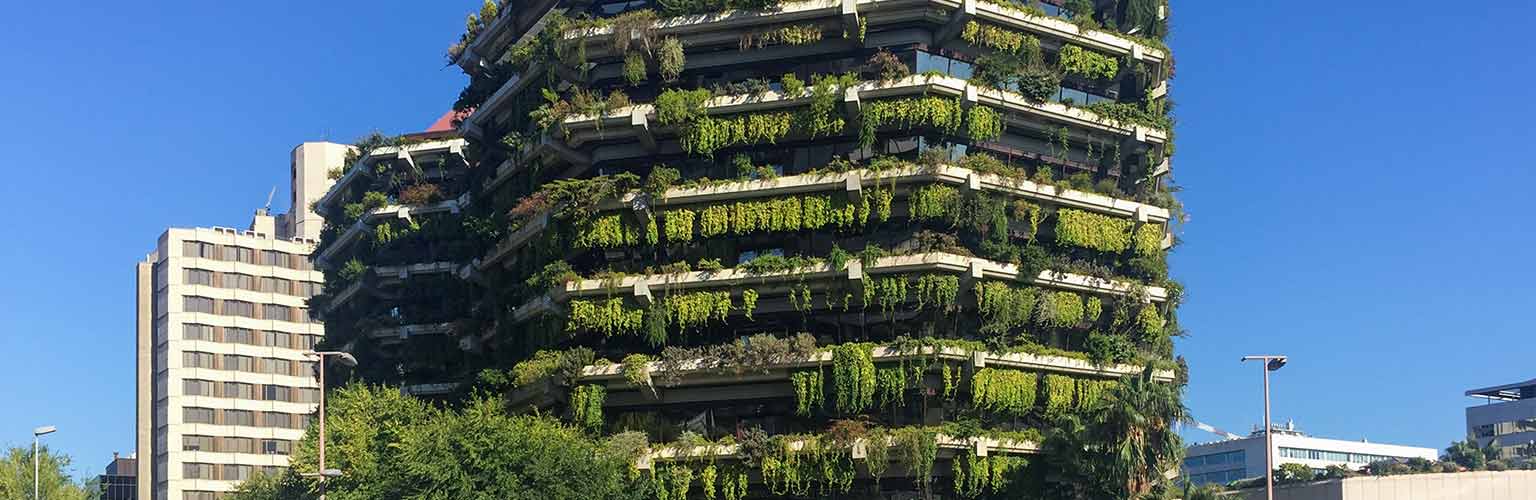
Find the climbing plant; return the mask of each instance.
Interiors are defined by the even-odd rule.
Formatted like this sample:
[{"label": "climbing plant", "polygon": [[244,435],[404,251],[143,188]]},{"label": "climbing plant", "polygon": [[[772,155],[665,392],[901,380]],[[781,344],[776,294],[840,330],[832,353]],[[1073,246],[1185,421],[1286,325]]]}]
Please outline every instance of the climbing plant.
[{"label": "climbing plant", "polygon": [[572,243],[576,248],[600,248],[608,249],[637,245],[640,240],[640,231],[632,225],[625,222],[622,216],[617,214],[596,217],[584,223],[578,225],[576,236]]},{"label": "climbing plant", "polygon": [[848,343],[833,347],[833,379],[836,398],[836,405],[838,412],[845,415],[857,413],[871,406],[875,390],[875,368],[873,362],[871,345],[862,343]]},{"label": "climbing plant", "polygon": [[1002,334],[1024,325],[1029,321],[1031,313],[1035,308],[1037,293],[1034,288],[1012,286],[1002,282],[988,281],[975,284],[978,308],[982,321],[981,332],[991,334]]},{"label": "climbing plant", "polygon": [[1057,210],[1056,241],[1060,244],[1107,252],[1122,252],[1130,247],[1134,221],[1068,208]]},{"label": "climbing plant", "polygon": [[957,206],[959,192],[954,187],[944,184],[933,184],[914,189],[909,198],[909,208],[912,218],[919,221],[934,220],[948,220],[953,208]]},{"label": "climbing plant", "polygon": [[1074,45],[1067,44],[1062,47],[1058,54],[1058,65],[1063,72],[1080,76],[1089,79],[1112,79],[1118,74],[1119,68],[1118,61],[1114,58],[1083,49]]},{"label": "climbing plant", "polygon": [[972,45],[982,46],[1014,54],[1020,54],[1039,51],[1039,40],[1033,36],[1016,32],[995,26],[982,24],[974,21],[969,21],[962,31],[961,38]]},{"label": "climbing plant", "polygon": [[932,474],[937,455],[937,433],[931,430],[917,427],[907,427],[895,431],[893,438],[900,457],[917,483],[921,492],[926,495],[930,492]]},{"label": "climbing plant", "polygon": [[802,416],[809,416],[812,412],[820,409],[824,403],[824,388],[823,371],[819,368],[797,371],[791,374],[791,382],[794,387],[796,396],[796,414]]},{"label": "climbing plant", "polygon": [[747,320],[752,321],[759,294],[756,289],[747,289],[742,292],[742,309]]},{"label": "climbing plant", "polygon": [[879,100],[868,103],[861,111],[860,117],[862,126],[860,134],[860,144],[864,147],[872,147],[876,139],[876,133],[880,128],[893,126],[905,129],[917,127],[931,127],[947,135],[953,135],[958,133],[965,121],[965,112],[958,99],[944,97],[929,96],[925,97]]},{"label": "climbing plant", "polygon": [[905,405],[904,393],[908,386],[907,371],[900,366],[886,366],[876,368],[876,400],[879,407],[884,408],[901,407]]},{"label": "climbing plant", "polygon": [[599,302],[584,300],[571,300],[570,311],[566,327],[567,331],[597,331],[609,336],[639,332],[644,318],[644,310],[626,306],[622,299],[614,298]]},{"label": "climbing plant", "polygon": [[1075,326],[1081,322],[1084,316],[1084,305],[1081,297],[1073,292],[1065,291],[1055,291],[1042,294],[1038,302],[1038,322],[1043,326],[1061,328]]},{"label": "climbing plant", "polygon": [[676,209],[663,212],[663,218],[665,230],[665,234],[667,241],[675,243],[693,240],[695,212],[687,209]]},{"label": "climbing plant", "polygon": [[606,392],[604,387],[600,385],[589,384],[576,387],[570,395],[573,417],[576,422],[591,432],[600,432],[603,426],[603,413],[602,408],[605,398]]},{"label": "climbing plant", "polygon": [[720,149],[738,145],[767,143],[772,145],[790,133],[793,115],[785,112],[760,112],[721,118],[707,117],[699,118],[683,129],[679,142],[685,152],[696,155],[711,156]]},{"label": "climbing plant", "polygon": [[971,384],[972,407],[979,409],[1014,416],[1022,416],[1028,413],[1035,405],[1037,393],[1037,375],[1033,373],[1010,369],[982,368],[973,374]]},{"label": "climbing plant", "polygon": [[1027,464],[1027,460],[1021,457],[998,455],[982,457],[975,456],[974,451],[968,450],[957,455],[952,461],[953,473],[953,483],[956,494],[964,498],[975,498],[987,493],[1000,494],[1007,489],[1012,473],[1018,468]]},{"label": "climbing plant", "polygon": [[649,365],[651,358],[645,354],[635,353],[627,356],[622,360],[621,369],[623,375],[627,382],[638,387],[647,387],[651,386],[651,375]]},{"label": "climbing plant", "polygon": [[974,105],[967,112],[967,136],[973,141],[989,141],[1001,137],[1004,126],[1001,114],[994,109],[986,106]]},{"label": "climbing plant", "polygon": [[695,292],[667,296],[665,302],[668,316],[672,324],[683,330],[698,328],[705,326],[709,321],[724,321],[732,309],[732,302],[730,293],[725,291],[719,292]]},{"label": "climbing plant", "polygon": [[919,277],[915,285],[915,294],[917,301],[918,309],[922,309],[933,306],[943,312],[953,312],[957,307],[957,302],[959,287],[959,276],[930,274]]},{"label": "climbing plant", "polygon": [[1058,374],[1046,374],[1043,380],[1046,394],[1045,409],[1045,415],[1053,417],[1063,414],[1067,409],[1071,407],[1076,388],[1073,379],[1067,376]]},{"label": "climbing plant", "polygon": [[686,64],[686,58],[682,43],[676,37],[666,37],[660,42],[657,52],[657,59],[659,74],[665,81],[672,82],[678,80]]}]

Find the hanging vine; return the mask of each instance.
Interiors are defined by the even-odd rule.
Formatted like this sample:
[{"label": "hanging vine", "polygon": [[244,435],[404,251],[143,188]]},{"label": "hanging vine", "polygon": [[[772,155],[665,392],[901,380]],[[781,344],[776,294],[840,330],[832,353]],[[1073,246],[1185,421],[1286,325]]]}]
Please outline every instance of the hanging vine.
[{"label": "hanging vine", "polygon": [[602,409],[606,393],[604,386],[588,384],[573,389],[570,397],[574,420],[590,432],[600,432],[604,422]]},{"label": "hanging vine", "polygon": [[857,413],[871,406],[876,387],[875,374],[871,345],[862,343],[848,343],[833,347],[833,378],[838,412],[845,415]]},{"label": "hanging vine", "polygon": [[1039,322],[1042,326],[1060,328],[1072,327],[1078,325],[1084,317],[1084,306],[1081,297],[1072,292],[1064,291],[1056,291],[1043,294],[1038,302],[1039,310],[1037,316]]},{"label": "hanging vine", "polygon": [[791,374],[791,381],[795,390],[797,407],[796,414],[802,416],[810,416],[813,411],[818,410],[824,405],[824,387],[823,372],[819,367],[814,369],[798,371]]},{"label": "hanging vine", "polygon": [[695,214],[692,210],[684,209],[677,209],[664,212],[663,216],[666,239],[670,242],[676,243],[689,241],[693,240]]},{"label": "hanging vine", "polygon": [[742,292],[742,299],[743,303],[742,308],[745,316],[747,320],[752,321],[759,294],[755,289],[747,289]]},{"label": "hanging vine", "polygon": [[883,409],[906,406],[904,394],[908,384],[906,376],[908,372],[900,366],[877,367],[876,376],[876,396],[879,407]]},{"label": "hanging vine", "polygon": [[1037,298],[1035,289],[1028,287],[1014,287],[1002,282],[990,281],[976,284],[975,293],[977,297],[978,309],[982,319],[981,332],[991,334],[1002,334],[1024,325],[1029,321],[1031,313],[1034,309]]},{"label": "hanging vine", "polygon": [[930,274],[919,277],[916,283],[916,297],[919,310],[929,307],[934,307],[945,313],[956,311],[959,286],[959,276]]},{"label": "hanging vine", "polygon": [[607,336],[634,333],[640,330],[645,316],[644,310],[626,306],[622,299],[614,298],[599,303],[586,300],[571,300],[570,311],[566,326],[566,331],[593,331],[600,332]]},{"label": "hanging vine", "polygon": [[984,368],[976,371],[971,379],[972,407],[979,409],[1014,416],[1022,416],[1028,413],[1035,405],[1037,393],[1037,374],[1009,369]]},{"label": "hanging vine", "polygon": [[1048,374],[1043,378],[1047,397],[1045,408],[1045,415],[1052,417],[1062,414],[1071,407],[1076,387],[1072,378],[1057,374]]}]

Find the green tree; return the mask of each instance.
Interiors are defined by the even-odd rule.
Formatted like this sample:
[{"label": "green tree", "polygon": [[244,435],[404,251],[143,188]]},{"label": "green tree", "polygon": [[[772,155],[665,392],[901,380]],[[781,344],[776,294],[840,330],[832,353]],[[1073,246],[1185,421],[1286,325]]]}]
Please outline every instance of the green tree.
[{"label": "green tree", "polygon": [[1482,470],[1487,467],[1488,462],[1499,458],[1499,452],[1495,442],[1490,442],[1488,447],[1480,447],[1474,437],[1469,435],[1465,441],[1453,441],[1446,450],[1445,459],[1453,462],[1469,470]]},{"label": "green tree", "polygon": [[1285,463],[1276,468],[1274,474],[1275,482],[1285,484],[1290,483],[1309,482],[1314,480],[1316,475],[1312,468],[1306,465],[1298,463]]},{"label": "green tree", "polygon": [[1182,441],[1173,428],[1176,423],[1188,420],[1188,411],[1182,404],[1182,388],[1178,385],[1153,381],[1150,368],[1139,376],[1127,377],[1096,405],[1081,412],[1082,417],[1068,415],[1058,418],[1043,438],[1040,466],[1034,468],[1033,481],[1021,482],[1051,498],[1093,499],[1106,498],[1147,498],[1170,492],[1172,488],[1164,473],[1176,469],[1183,455]]},{"label": "green tree", "polygon": [[[88,496],[86,490],[69,477],[65,471],[72,462],[68,456],[55,454],[45,446],[39,449],[39,469],[38,480],[39,491],[42,497],[51,500],[85,500]],[[33,500],[33,457],[31,445],[23,447],[11,447],[0,459],[0,499]]]},{"label": "green tree", "polygon": [[[327,468],[344,471],[342,476],[328,480],[328,498],[336,500],[370,500],[380,498],[398,498],[399,476],[404,467],[400,460],[399,446],[416,427],[428,424],[441,412],[422,400],[402,394],[397,388],[352,384],[332,391],[327,395]],[[292,460],[293,470],[300,473],[317,471],[318,465],[318,425],[311,425],[305,437],[298,445]]]},{"label": "green tree", "polygon": [[256,474],[240,484],[236,489],[223,497],[224,500],[306,500],[316,497],[312,494],[310,483],[289,469],[275,475]]},{"label": "green tree", "polygon": [[618,498],[627,490],[621,482],[628,465],[627,458],[605,452],[596,442],[578,429],[546,417],[509,416],[498,399],[485,397],[473,401],[460,411],[443,413],[430,425],[418,427],[401,442],[403,498],[421,500],[474,499],[549,499]]}]

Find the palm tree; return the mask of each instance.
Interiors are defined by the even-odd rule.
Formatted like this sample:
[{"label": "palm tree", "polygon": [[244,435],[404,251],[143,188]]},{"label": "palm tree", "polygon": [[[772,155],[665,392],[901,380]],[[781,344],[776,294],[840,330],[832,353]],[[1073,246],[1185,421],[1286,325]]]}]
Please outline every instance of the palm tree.
[{"label": "palm tree", "polygon": [[1165,472],[1176,468],[1183,455],[1182,442],[1173,426],[1188,419],[1188,411],[1182,404],[1182,388],[1178,385],[1154,381],[1150,367],[1140,375],[1126,377],[1097,404],[1084,410],[1078,415],[1067,415],[1056,420],[1042,442],[1043,466],[1036,475],[1047,497],[1085,499],[1114,498],[1143,498],[1169,492],[1170,484]]},{"label": "palm tree", "polygon": [[1183,455],[1182,441],[1173,427],[1189,420],[1189,412],[1182,402],[1182,388],[1175,385],[1153,381],[1150,366],[1139,376],[1128,377],[1105,398],[1103,406],[1089,413],[1094,419],[1092,427],[1097,433],[1097,440],[1110,446],[1103,467],[1120,487],[1127,498],[1136,498],[1153,492],[1154,488],[1166,482],[1165,472],[1176,468]]}]

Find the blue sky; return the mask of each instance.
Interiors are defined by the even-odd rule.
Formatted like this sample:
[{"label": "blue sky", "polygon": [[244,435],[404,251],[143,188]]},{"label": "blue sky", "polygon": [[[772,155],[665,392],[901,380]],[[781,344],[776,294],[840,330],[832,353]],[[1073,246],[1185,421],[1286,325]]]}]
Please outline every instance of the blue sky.
[{"label": "blue sky", "polygon": [[[1527,260],[1536,238],[1527,205],[1536,176],[1532,164],[1531,44],[1519,21],[1536,15],[1532,3],[1350,2],[1327,4],[1174,0],[1179,148],[1174,167],[1191,217],[1173,267],[1190,292],[1181,316],[1190,336],[1177,344],[1193,369],[1187,404],[1205,422],[1240,433],[1260,419],[1258,367],[1238,363],[1241,354],[1280,352],[1294,358],[1274,379],[1275,415],[1318,435],[1440,447],[1463,434],[1464,389],[1536,377],[1531,311],[1536,311],[1536,272]],[[0,22],[0,60],[9,70],[0,82],[0,145],[7,154],[0,194],[12,211],[0,259],[9,264],[0,290],[0,445],[22,445],[35,425],[56,424],[62,430],[47,441],[77,458],[76,473],[97,473],[114,452],[133,449],[133,267],[167,226],[243,225],[276,184],[275,208],[284,209],[288,150],[302,140],[350,141],[374,129],[393,134],[423,129],[451,104],[465,79],[443,65],[442,53],[477,2],[157,2],[151,5],[74,0],[25,5],[7,0]]]}]

